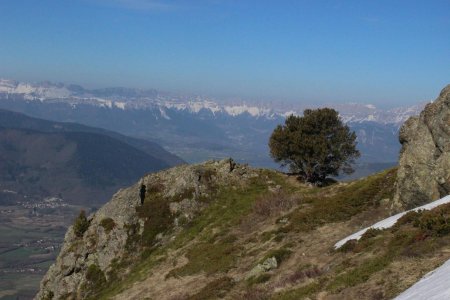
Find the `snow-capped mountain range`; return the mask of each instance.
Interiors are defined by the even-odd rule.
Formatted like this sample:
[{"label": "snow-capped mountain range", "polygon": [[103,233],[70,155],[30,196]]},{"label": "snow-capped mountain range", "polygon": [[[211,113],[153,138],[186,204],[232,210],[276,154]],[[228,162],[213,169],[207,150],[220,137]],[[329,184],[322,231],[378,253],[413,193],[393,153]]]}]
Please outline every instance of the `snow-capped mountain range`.
[{"label": "snow-capped mountain range", "polygon": [[270,135],[276,126],[283,123],[288,114],[301,115],[306,108],[332,107],[339,111],[341,117],[357,135],[359,148],[361,155],[360,163],[381,164],[385,168],[396,163],[400,147],[398,140],[398,132],[401,125],[410,116],[419,114],[425,103],[387,110],[379,109],[373,105],[360,103],[311,105],[286,103],[262,103],[238,101],[225,101],[202,96],[180,95],[152,90],[146,90],[123,88],[87,89],[76,85],[56,84],[48,82],[35,84],[3,79],[0,82],[0,108],[21,112],[34,117],[55,121],[81,123],[89,126],[102,128],[155,142],[188,162],[199,162],[207,159],[228,157],[260,167],[278,167],[269,156],[268,142]]},{"label": "snow-capped mountain range", "polygon": [[[0,79],[0,94],[4,98],[21,95],[26,101],[57,102],[68,103],[74,107],[81,104],[86,104],[106,108],[127,110],[150,109],[159,111],[162,118],[170,118],[167,109],[174,109],[191,113],[207,113],[213,116],[223,114],[234,117],[247,114],[255,118],[265,118],[270,119],[283,118],[291,114],[300,115],[305,108],[315,108],[310,105],[307,107],[303,104],[271,104],[263,103],[257,104],[241,102],[236,104],[224,103],[208,97],[196,96],[178,96],[151,90],[145,90],[121,88],[114,88],[89,90],[77,85],[56,84],[48,82],[38,83],[28,83],[5,79]],[[410,116],[419,114],[426,103],[422,103],[407,107],[400,107],[388,110],[382,110],[371,104],[349,103],[345,104],[338,104],[320,105],[336,108],[339,112],[344,122],[364,122],[368,121],[383,124],[395,124],[400,125]]]}]

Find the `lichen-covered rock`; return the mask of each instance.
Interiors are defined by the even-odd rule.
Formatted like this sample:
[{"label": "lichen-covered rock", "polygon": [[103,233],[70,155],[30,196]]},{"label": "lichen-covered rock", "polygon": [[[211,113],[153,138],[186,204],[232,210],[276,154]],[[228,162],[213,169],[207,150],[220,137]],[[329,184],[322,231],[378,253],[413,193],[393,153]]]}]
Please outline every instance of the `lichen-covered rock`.
[{"label": "lichen-covered rock", "polygon": [[[95,288],[116,276],[123,276],[127,271],[128,264],[123,262],[133,262],[133,258],[140,257],[146,246],[153,247],[160,245],[166,240],[164,234],[173,234],[182,219],[189,221],[197,213],[208,204],[208,199],[222,186],[236,186],[244,183],[248,179],[259,175],[256,171],[244,165],[237,165],[231,158],[220,161],[209,161],[205,163],[196,165],[181,165],[165,171],[144,176],[140,181],[128,188],[119,190],[110,201],[88,218],[89,226],[82,236],[76,236],[72,226],[67,231],[61,251],[56,261],[50,268],[41,283],[40,290],[35,299],[74,299],[95,298]],[[166,204],[165,215],[152,215],[153,211],[145,211],[150,208],[154,209],[151,203],[156,201],[157,205]],[[140,205],[139,190],[140,184],[145,184],[147,188],[147,194],[144,205]],[[121,275],[114,271],[122,261],[122,266]],[[161,220],[171,224],[166,227],[160,227]],[[152,216],[158,217],[157,223],[152,223]],[[147,243],[142,247],[142,240]],[[148,228],[154,225],[159,228]]]},{"label": "lichen-covered rock", "polygon": [[393,203],[393,210],[400,210],[409,209],[440,198],[446,195],[450,194],[450,85],[447,85],[442,91],[437,99],[433,102],[427,105],[418,117],[412,117],[405,122],[400,131],[399,139],[402,146],[400,154],[398,174],[396,188],[396,192]]},{"label": "lichen-covered rock", "polygon": [[276,257],[271,257],[269,258],[268,258],[263,262],[257,265],[248,273],[247,278],[257,277],[263,274],[264,273],[269,271],[278,267],[278,263]]}]

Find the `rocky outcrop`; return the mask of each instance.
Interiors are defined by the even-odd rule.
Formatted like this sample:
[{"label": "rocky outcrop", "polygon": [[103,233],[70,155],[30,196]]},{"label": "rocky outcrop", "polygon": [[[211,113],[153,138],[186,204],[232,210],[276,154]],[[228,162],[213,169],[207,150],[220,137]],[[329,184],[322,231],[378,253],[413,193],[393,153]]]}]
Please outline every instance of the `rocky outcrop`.
[{"label": "rocky outcrop", "polygon": [[409,209],[429,202],[450,194],[450,85],[447,85],[442,91],[437,99],[433,102],[427,105],[418,117],[412,117],[407,120],[401,128],[399,137],[402,148],[400,154],[396,191],[393,204],[393,209],[398,210]]},{"label": "rocky outcrop", "polygon": [[[230,159],[220,161],[211,161],[197,165],[183,165],[161,172],[147,175],[131,187],[118,191],[109,202],[88,218],[89,226],[81,235],[71,226],[66,234],[63,246],[56,261],[50,268],[41,283],[40,290],[35,299],[76,299],[95,298],[95,289],[116,276],[125,276],[130,267],[142,255],[145,250],[152,249],[170,240],[177,233],[178,223],[187,222],[208,205],[208,199],[222,186],[232,187],[241,185],[249,179],[259,176],[256,171],[244,165],[238,165]],[[140,206],[140,200],[138,195],[140,184],[144,184],[148,187],[144,206]],[[161,211],[160,215],[153,214],[152,209]],[[163,228],[160,224],[169,224]],[[157,224],[152,223],[155,217]],[[148,228],[155,224],[156,228]],[[119,268],[120,274],[116,273]]]}]

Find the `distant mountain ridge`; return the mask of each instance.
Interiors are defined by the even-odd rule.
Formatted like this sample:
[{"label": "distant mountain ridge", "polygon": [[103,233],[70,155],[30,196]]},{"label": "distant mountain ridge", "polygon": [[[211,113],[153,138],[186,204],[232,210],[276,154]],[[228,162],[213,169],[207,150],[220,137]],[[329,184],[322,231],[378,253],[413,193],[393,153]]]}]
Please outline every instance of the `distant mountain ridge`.
[{"label": "distant mountain ridge", "polygon": [[111,131],[75,123],[49,121],[42,119],[30,117],[21,113],[0,109],[0,127],[9,128],[25,129],[43,132],[54,133],[83,132],[104,135],[128,144],[131,146],[140,150],[155,158],[164,162],[166,166],[173,166],[184,163],[182,159],[165,150],[159,145],[151,141],[139,139],[127,136]]},{"label": "distant mountain ridge", "polygon": [[[160,108],[160,118],[170,118],[167,114],[166,110],[174,109],[194,113],[208,113],[213,115],[222,114],[233,116],[247,114],[253,117],[263,117],[271,119],[279,117],[285,117],[291,114],[300,115],[305,108],[300,105],[287,105],[287,107],[278,107],[267,104],[227,103],[221,103],[208,97],[194,96],[177,96],[159,92],[153,89],[145,90],[119,87],[89,90],[77,85],[55,84],[48,82],[33,84],[4,79],[0,79],[0,93],[4,97],[10,95],[22,95],[25,100],[37,100],[42,101],[70,103],[75,106],[81,104],[88,104],[103,107],[123,109],[150,109]],[[409,116],[418,114],[424,107],[424,103],[411,106],[382,110],[371,104],[348,103],[346,104],[330,104],[329,106],[337,109],[345,122],[358,122],[371,121],[384,124],[396,124],[401,125]]]},{"label": "distant mountain ridge", "polygon": [[[234,157],[237,161],[248,163],[254,166],[274,168],[278,167],[270,157],[267,143],[271,133],[276,126],[284,122],[286,115],[299,114],[308,107],[304,104],[253,104],[242,102],[221,102],[207,97],[178,95],[152,90],[144,90],[124,88],[113,88],[90,90],[79,86],[47,83],[35,84],[24,83],[8,80],[0,80],[0,108],[22,112],[36,117],[58,121],[80,123],[109,130],[155,142],[188,162],[193,163],[211,159]],[[418,114],[425,103],[388,110],[377,109],[374,105],[368,104],[349,103],[328,105],[338,110],[342,119],[357,133],[358,147],[362,155],[359,162],[365,164],[365,169],[375,171],[370,164],[388,163],[392,165],[397,162],[400,145],[398,141],[398,132],[401,125],[409,116]]]}]

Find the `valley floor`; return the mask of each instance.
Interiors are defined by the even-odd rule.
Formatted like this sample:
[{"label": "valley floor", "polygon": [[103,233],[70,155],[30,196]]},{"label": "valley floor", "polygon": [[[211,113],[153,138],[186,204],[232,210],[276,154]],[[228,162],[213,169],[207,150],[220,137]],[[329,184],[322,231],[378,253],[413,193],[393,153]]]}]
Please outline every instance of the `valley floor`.
[{"label": "valley floor", "polygon": [[[64,238],[65,233],[79,207],[42,204],[40,208],[33,210],[30,203],[19,203],[15,205],[0,205],[0,299],[32,299],[39,289],[39,285],[42,278],[56,258]],[[33,206],[39,206],[37,202]]]}]

